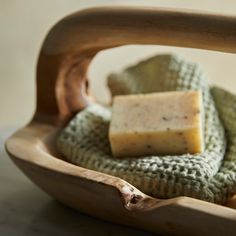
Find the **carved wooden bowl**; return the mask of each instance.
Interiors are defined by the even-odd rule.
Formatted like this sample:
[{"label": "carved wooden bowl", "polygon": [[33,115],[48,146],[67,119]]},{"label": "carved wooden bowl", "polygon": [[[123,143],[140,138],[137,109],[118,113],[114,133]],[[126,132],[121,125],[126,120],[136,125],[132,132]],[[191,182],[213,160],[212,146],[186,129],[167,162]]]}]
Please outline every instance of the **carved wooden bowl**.
[{"label": "carved wooden bowl", "polygon": [[221,235],[234,235],[236,231],[236,212],[233,208],[236,204],[233,198],[226,207],[186,197],[181,197],[165,200],[156,199],[146,195],[122,179],[73,165],[65,161],[57,152],[55,146],[55,138],[58,132],[71,117],[86,106],[92,101],[88,93],[88,84],[86,78],[87,69],[91,60],[100,50],[130,44],[149,44],[168,45],[213,50],[231,53],[236,53],[236,17],[197,12],[153,9],[129,8],[99,8],[78,12],[63,19],[52,28],[45,39],[39,56],[37,68],[37,106],[35,114],[31,122],[7,140],[6,148],[10,156],[17,166],[36,184],[54,198],[66,205],[96,217],[158,233],[174,235],[204,235],[208,234]]}]

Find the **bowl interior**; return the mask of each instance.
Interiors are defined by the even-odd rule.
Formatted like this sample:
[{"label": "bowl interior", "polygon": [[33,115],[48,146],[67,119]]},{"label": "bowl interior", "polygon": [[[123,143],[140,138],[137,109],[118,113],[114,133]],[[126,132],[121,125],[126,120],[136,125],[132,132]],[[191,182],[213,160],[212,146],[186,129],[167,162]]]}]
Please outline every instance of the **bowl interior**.
[{"label": "bowl interior", "polygon": [[[60,128],[56,127],[56,128],[46,134],[42,139],[41,147],[43,151],[55,158],[56,158],[69,163],[65,157],[58,151],[56,143],[57,142],[57,138],[62,128]],[[227,202],[226,206],[232,208],[236,209],[236,195],[234,195],[234,197],[230,200]],[[74,165],[73,163],[70,164]]]}]

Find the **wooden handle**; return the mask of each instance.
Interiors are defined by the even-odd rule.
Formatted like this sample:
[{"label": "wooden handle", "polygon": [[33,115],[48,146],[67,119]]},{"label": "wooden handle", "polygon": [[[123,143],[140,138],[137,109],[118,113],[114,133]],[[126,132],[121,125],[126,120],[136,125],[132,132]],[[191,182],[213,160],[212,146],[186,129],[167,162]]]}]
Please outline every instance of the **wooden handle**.
[{"label": "wooden handle", "polygon": [[55,25],[48,34],[44,42],[39,56],[37,68],[37,107],[35,119],[42,119],[46,122],[66,122],[74,114],[85,107],[89,102],[89,98],[87,88],[86,75],[89,64],[98,51],[109,48],[130,44],[151,44],[166,45],[213,50],[234,53],[236,52],[236,16],[215,15],[215,14],[176,10],[143,8],[129,8],[98,8],[81,11],[64,18]]}]

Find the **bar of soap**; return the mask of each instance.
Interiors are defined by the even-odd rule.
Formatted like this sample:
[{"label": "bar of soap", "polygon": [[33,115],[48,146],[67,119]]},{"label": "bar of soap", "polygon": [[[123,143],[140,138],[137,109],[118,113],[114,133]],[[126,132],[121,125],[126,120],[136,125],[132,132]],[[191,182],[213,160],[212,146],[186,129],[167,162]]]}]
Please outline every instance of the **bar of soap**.
[{"label": "bar of soap", "polygon": [[151,155],[172,155],[189,153],[192,154],[203,152],[204,146],[203,138],[202,115],[203,110],[202,105],[202,98],[201,91],[188,91],[178,92],[170,92],[154,93],[138,95],[133,95],[115,96],[113,102],[111,123],[109,129],[109,138],[112,152],[114,157],[137,157]]}]

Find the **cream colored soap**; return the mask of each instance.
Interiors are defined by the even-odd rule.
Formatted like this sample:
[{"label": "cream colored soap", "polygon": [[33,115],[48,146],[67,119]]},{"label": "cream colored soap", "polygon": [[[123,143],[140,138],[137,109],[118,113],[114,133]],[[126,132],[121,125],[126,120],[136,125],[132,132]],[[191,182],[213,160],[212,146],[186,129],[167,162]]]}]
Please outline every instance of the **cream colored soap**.
[{"label": "cream colored soap", "polygon": [[113,155],[116,157],[136,157],[148,155],[166,155],[192,153],[191,154],[202,152],[203,148],[202,107],[202,97],[200,91],[186,91],[184,92],[172,92],[154,93],[142,95],[133,95],[115,96],[113,102],[112,113],[112,117],[109,130],[109,138]]}]

